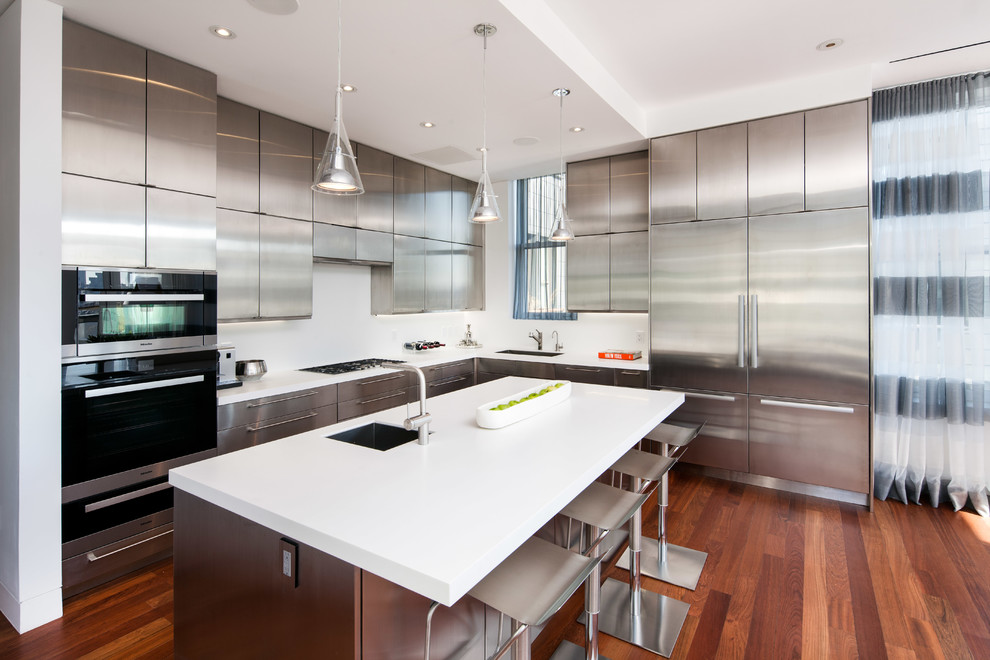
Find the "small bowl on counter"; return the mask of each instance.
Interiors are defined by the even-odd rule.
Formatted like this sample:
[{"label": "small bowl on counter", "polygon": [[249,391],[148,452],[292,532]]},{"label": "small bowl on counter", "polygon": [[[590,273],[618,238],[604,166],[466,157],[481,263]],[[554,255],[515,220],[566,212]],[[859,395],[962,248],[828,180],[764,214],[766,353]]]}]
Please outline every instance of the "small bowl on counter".
[{"label": "small bowl on counter", "polygon": [[251,360],[240,360],[236,362],[235,369],[235,374],[237,379],[244,382],[256,381],[262,378],[267,372],[267,366],[265,360],[257,359]]}]

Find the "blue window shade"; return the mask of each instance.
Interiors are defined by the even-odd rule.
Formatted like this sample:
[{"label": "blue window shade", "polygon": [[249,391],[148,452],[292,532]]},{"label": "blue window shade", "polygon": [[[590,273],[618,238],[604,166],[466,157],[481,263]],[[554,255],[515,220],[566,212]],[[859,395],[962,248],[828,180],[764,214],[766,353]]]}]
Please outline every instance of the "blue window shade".
[{"label": "blue window shade", "polygon": [[549,241],[563,181],[561,175],[556,174],[517,181],[517,212],[515,293],[513,319],[554,320],[577,320],[577,314],[566,311],[566,242]]}]

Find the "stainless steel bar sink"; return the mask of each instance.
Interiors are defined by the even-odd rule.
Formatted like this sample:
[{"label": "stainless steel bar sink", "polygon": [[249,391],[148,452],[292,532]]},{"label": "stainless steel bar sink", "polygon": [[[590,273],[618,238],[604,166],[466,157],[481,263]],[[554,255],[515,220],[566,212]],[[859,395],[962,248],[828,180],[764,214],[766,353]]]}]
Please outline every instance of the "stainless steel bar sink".
[{"label": "stainless steel bar sink", "polygon": [[553,357],[562,355],[562,352],[542,351],[508,349],[497,351],[497,353],[502,354],[521,355],[543,357]]},{"label": "stainless steel bar sink", "polygon": [[418,438],[418,430],[407,430],[401,427],[376,422],[338,432],[326,438],[381,451],[387,451]]}]

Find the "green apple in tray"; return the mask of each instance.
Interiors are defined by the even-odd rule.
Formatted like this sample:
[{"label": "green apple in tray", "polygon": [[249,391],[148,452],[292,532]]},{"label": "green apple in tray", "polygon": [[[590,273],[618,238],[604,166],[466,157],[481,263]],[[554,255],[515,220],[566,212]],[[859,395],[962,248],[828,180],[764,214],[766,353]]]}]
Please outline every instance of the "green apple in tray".
[{"label": "green apple in tray", "polygon": [[506,397],[483,404],[477,408],[476,419],[478,426],[488,429],[497,429],[533,416],[568,398],[571,393],[571,382],[554,380],[548,381]]}]

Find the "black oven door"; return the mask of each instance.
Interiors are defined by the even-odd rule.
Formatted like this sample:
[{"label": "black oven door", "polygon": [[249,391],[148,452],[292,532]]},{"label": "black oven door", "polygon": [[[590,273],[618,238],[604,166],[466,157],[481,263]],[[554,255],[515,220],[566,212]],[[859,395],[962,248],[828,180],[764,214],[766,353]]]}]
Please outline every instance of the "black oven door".
[{"label": "black oven door", "polygon": [[67,365],[63,365],[62,418],[62,486],[68,486],[216,448],[216,372],[215,351],[203,351],[191,353],[167,354],[150,358],[125,358]]}]

